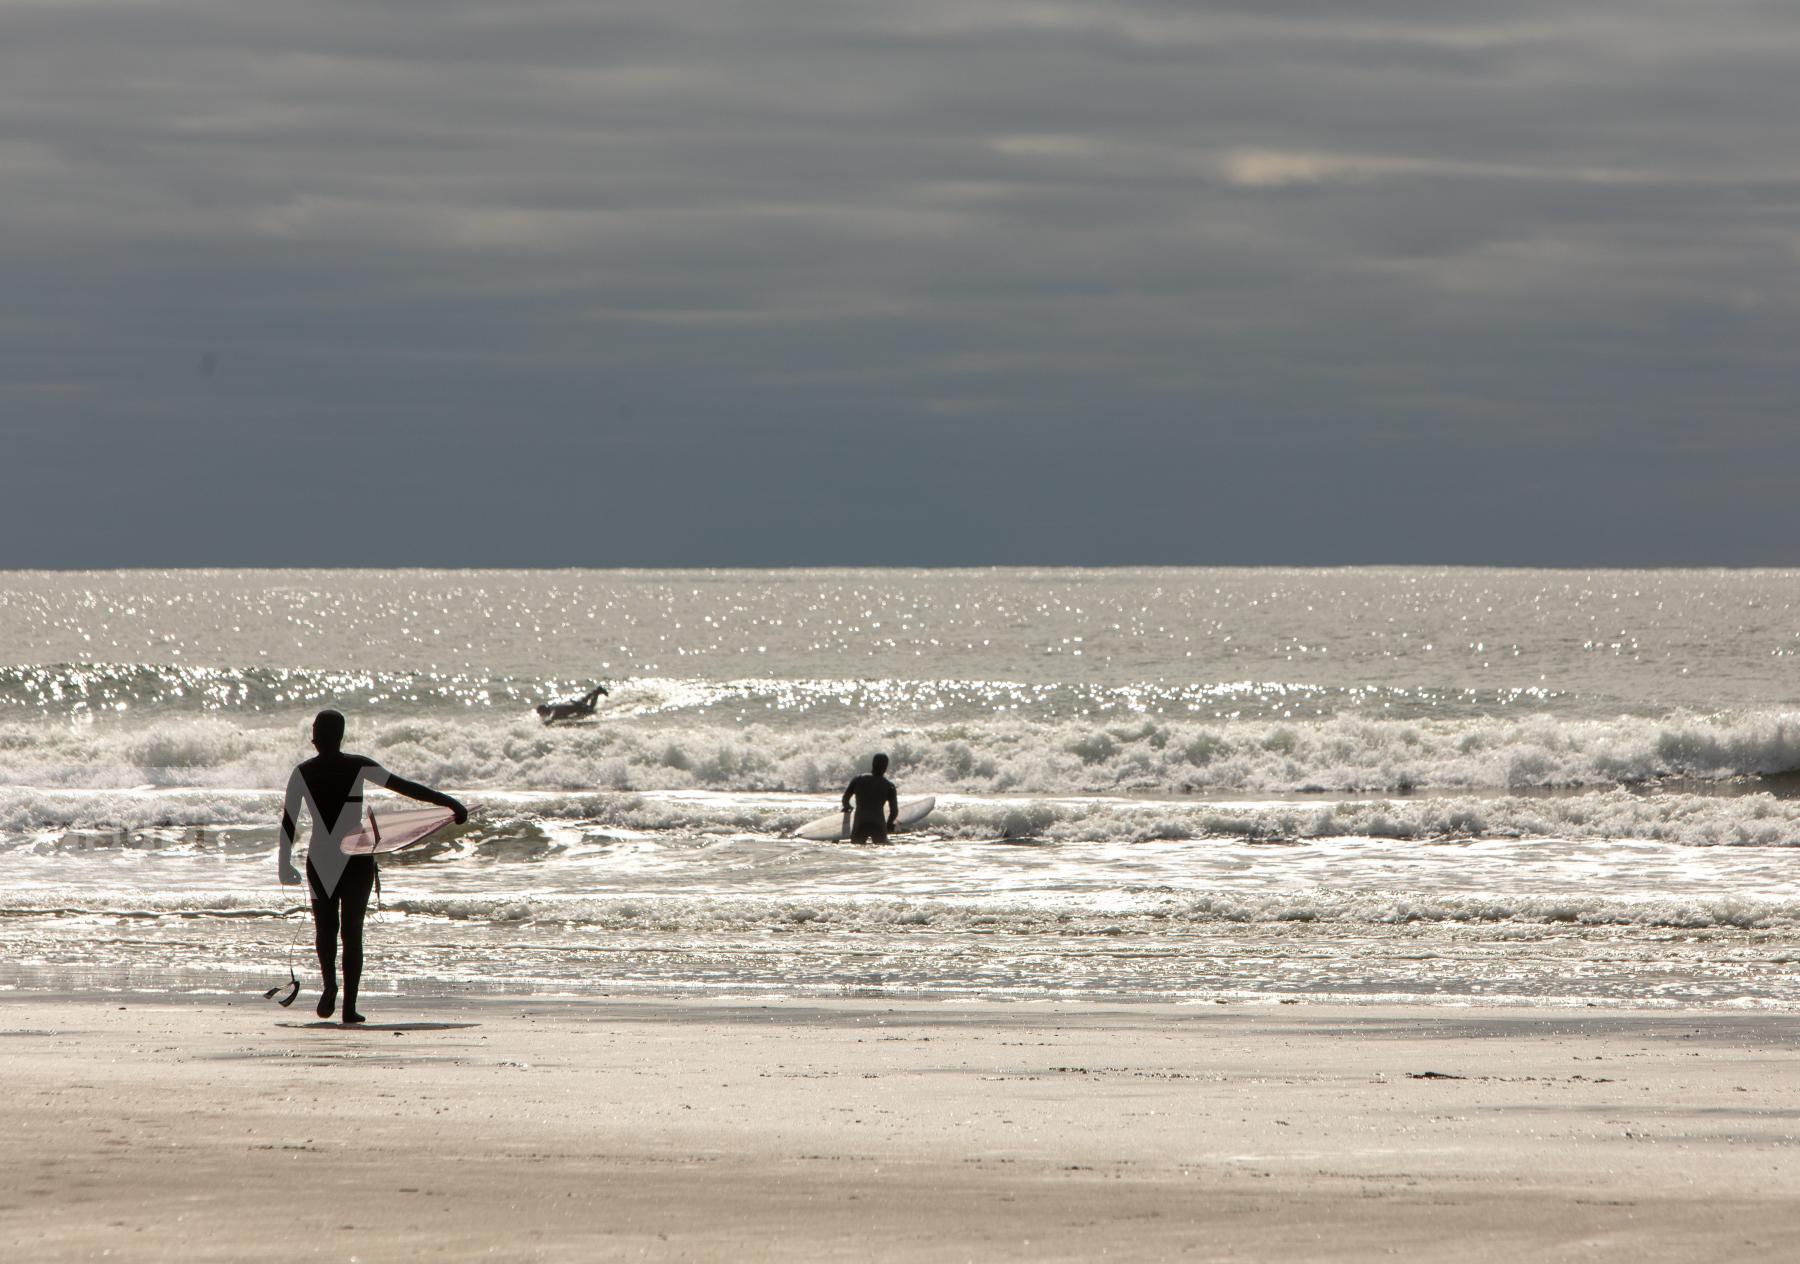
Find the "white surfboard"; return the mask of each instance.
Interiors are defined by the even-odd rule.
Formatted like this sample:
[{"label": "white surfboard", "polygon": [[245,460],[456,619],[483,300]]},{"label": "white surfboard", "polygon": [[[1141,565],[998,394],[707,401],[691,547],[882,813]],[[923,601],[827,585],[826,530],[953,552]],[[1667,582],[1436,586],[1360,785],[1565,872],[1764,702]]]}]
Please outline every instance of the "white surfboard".
[{"label": "white surfboard", "polygon": [[[841,841],[850,837],[850,817],[839,812],[818,819],[803,826],[795,832],[795,837],[812,841],[830,842]],[[935,806],[935,797],[924,797],[899,804],[899,818],[894,832],[904,831],[920,823],[931,813]]]},{"label": "white surfboard", "polygon": [[344,839],[340,849],[347,855],[365,855],[391,852],[425,839],[454,820],[454,814],[449,808],[431,807],[389,809],[371,808],[366,812],[364,827]]}]

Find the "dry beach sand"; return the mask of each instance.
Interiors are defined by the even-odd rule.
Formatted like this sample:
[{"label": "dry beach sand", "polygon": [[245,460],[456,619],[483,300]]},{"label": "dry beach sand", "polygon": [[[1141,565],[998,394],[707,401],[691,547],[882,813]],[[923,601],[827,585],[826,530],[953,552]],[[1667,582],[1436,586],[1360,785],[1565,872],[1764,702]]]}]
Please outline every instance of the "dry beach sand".
[{"label": "dry beach sand", "polygon": [[223,998],[13,996],[0,1005],[5,1148],[0,1158],[0,1257],[7,1260],[478,1259],[1038,1259],[1800,1259],[1800,1062],[1794,1018],[1761,1014],[1295,1006],[969,1005],[895,1001],[377,1001],[367,1030],[314,1026],[309,1011]]}]

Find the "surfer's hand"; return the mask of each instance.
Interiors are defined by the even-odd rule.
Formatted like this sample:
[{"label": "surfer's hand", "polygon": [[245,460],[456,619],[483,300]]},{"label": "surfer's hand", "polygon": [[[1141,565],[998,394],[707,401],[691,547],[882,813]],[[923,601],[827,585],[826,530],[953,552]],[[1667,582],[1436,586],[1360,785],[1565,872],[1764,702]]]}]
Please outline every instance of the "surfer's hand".
[{"label": "surfer's hand", "polygon": [[299,885],[302,881],[300,873],[290,861],[281,861],[279,867],[279,879],[282,885]]},{"label": "surfer's hand", "polygon": [[460,825],[466,823],[469,814],[467,808],[459,801],[452,800],[452,807],[455,823]]}]

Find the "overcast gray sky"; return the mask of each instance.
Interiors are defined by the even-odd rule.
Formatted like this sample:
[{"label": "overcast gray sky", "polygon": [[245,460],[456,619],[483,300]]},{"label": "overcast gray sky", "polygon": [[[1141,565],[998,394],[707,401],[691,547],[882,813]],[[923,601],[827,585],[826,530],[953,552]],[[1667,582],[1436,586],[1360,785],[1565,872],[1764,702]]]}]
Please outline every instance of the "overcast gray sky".
[{"label": "overcast gray sky", "polygon": [[1800,8],[1790,0],[609,0],[605,3],[429,0],[0,0],[0,565],[324,564],[547,565],[870,563],[1782,563],[1800,560]]}]

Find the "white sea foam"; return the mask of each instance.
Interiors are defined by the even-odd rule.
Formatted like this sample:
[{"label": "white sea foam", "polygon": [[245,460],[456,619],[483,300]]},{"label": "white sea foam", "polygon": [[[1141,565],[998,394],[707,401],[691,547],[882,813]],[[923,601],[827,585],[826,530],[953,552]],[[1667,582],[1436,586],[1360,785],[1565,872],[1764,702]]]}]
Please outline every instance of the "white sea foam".
[{"label": "white sea foam", "polygon": [[[1755,930],[1800,927],[1800,899],[1740,896],[1707,897],[1692,895],[1629,898],[1587,893],[1473,895],[1398,891],[1318,891],[1148,894],[1100,908],[1068,900],[945,899],[800,893],[778,896],[742,896],[646,894],[554,897],[526,892],[389,897],[384,911],[423,920],[618,932],[829,934],[882,932],[1113,938],[1123,936],[1165,938],[1182,928],[1221,925],[1326,926],[1493,925]],[[11,895],[0,912],[8,916],[51,915],[137,920],[291,918],[300,906],[273,893],[214,890],[194,893],[109,892],[97,900],[76,893]]]},{"label": "white sea foam", "polygon": [[1800,899],[1625,899],[1576,895],[1494,897],[1320,892],[1302,896],[1289,893],[1243,896],[1157,899],[1134,909],[1095,909],[1002,901],[957,902],[907,899],[809,897],[770,899],[705,899],[637,896],[596,899],[469,898],[401,899],[393,907],[409,914],[458,920],[579,926],[610,930],[711,931],[940,930],[1067,936],[1163,935],[1185,923],[1340,923],[1390,925],[1426,923],[1514,923],[1540,925],[1767,928],[1800,924]]},{"label": "white sea foam", "polygon": [[[1719,779],[1800,771],[1800,714],[1770,712],[1574,721],[1541,716],[1518,719],[1374,720],[1346,716],[1311,722],[1201,723],[1149,718],[1113,723],[995,718],[939,725],[879,723],[791,726],[664,717],[549,729],[533,721],[461,720],[432,716],[362,723],[355,735],[359,749],[404,774],[453,787],[574,791],[684,788],[828,792],[841,786],[859,755],[886,748],[906,784],[967,793],[1207,793],[1605,786],[1667,778]],[[303,727],[201,716],[137,724],[32,722],[0,725],[0,784],[63,787],[280,785],[293,762],[306,754]]]},{"label": "white sea foam", "polygon": [[[1578,840],[1638,840],[1689,846],[1792,847],[1800,844],[1800,801],[1770,795],[1645,794],[1617,790],[1567,796],[1465,795],[1260,803],[953,797],[944,799],[921,833],[929,837],[968,840],[1037,840],[1056,843],[1140,843],[1216,839],[1274,843],[1338,837],[1407,840],[1550,838]],[[829,809],[829,801],[802,796],[705,795],[649,792],[497,794],[473,798],[478,816],[456,836],[496,854],[521,845],[552,850],[584,842],[591,833],[640,833],[697,837],[727,835],[782,837]],[[84,831],[82,846],[98,845],[87,832],[147,832],[136,846],[153,845],[157,835],[185,846],[187,829],[216,826],[272,841],[281,798],[271,791],[213,789],[80,791],[0,787],[0,827],[12,846],[53,846],[65,831]]]}]

